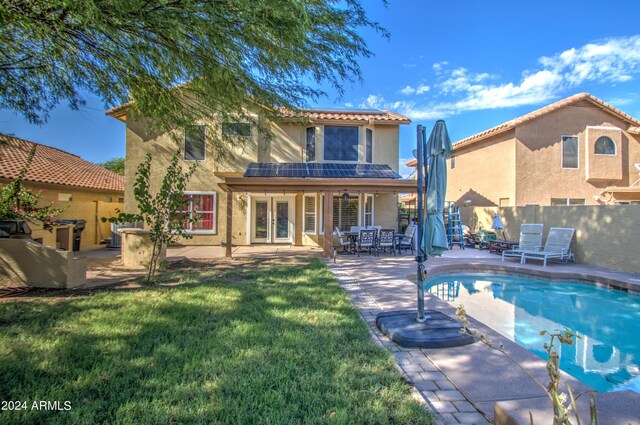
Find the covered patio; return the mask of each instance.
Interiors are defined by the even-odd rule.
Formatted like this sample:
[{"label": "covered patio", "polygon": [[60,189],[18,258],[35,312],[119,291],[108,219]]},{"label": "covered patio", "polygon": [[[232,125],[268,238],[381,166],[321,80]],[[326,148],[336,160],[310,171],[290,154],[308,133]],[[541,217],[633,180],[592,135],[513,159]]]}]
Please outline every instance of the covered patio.
[{"label": "covered patio", "polygon": [[[416,182],[412,180],[381,178],[313,178],[287,177],[246,177],[226,177],[224,183],[219,185],[227,192],[226,213],[227,226],[226,232],[225,257],[232,257],[234,253],[232,228],[233,224],[234,198],[236,194],[241,193],[256,194],[277,193],[293,195],[309,193],[322,193],[323,197],[322,243],[323,255],[330,258],[333,254],[333,244],[332,235],[334,227],[334,197],[347,193],[370,194],[396,194],[413,192],[417,190]],[[296,212],[302,222],[301,211]]]}]

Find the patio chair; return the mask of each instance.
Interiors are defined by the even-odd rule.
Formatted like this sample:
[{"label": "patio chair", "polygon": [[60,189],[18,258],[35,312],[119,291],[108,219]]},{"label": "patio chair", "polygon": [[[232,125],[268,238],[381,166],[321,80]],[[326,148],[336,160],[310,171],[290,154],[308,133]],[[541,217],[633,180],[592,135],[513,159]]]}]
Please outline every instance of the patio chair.
[{"label": "patio chair", "polygon": [[359,233],[362,228],[361,226],[351,226],[350,228],[350,232],[353,233]]},{"label": "patio chair", "polygon": [[546,267],[548,259],[557,259],[565,261],[574,259],[573,254],[570,249],[570,246],[575,230],[574,228],[551,228],[547,237],[544,247],[541,251],[523,251],[521,258],[521,263],[525,264],[527,259],[543,260],[543,266]]},{"label": "patio chair", "polygon": [[523,251],[537,251],[542,248],[543,228],[543,224],[522,224],[520,230],[520,237],[517,249],[506,250],[502,251],[502,261],[504,261],[505,257],[517,257],[521,258]]},{"label": "patio chair", "polygon": [[400,255],[403,249],[409,249],[413,255],[414,254],[415,248],[415,235],[417,227],[416,225],[409,225],[406,229],[404,234],[399,238],[397,248]]},{"label": "patio chair", "polygon": [[388,247],[390,253],[396,255],[395,240],[395,231],[392,229],[380,229],[378,239],[377,249],[378,253],[381,249],[384,253]]},{"label": "patio chair", "polygon": [[375,237],[377,230],[372,230],[360,229],[359,235],[356,249],[358,257],[359,257],[361,251],[365,250],[369,251],[369,255],[373,251],[375,252],[376,248]]},{"label": "patio chair", "polygon": [[338,227],[335,227],[335,232],[338,237],[339,243],[342,248],[343,253],[347,252],[351,253],[351,241],[343,235]]}]

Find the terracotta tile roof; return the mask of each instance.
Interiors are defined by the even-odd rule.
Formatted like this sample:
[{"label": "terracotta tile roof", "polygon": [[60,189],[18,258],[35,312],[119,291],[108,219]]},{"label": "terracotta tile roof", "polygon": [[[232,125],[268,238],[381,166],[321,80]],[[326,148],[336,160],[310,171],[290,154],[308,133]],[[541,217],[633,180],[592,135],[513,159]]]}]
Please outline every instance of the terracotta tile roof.
[{"label": "terracotta tile roof", "polygon": [[387,110],[347,109],[311,109],[299,111],[294,111],[282,109],[281,116],[285,118],[302,119],[306,118],[312,122],[323,121],[344,121],[363,122],[408,124],[411,122],[409,118],[404,116]]},{"label": "terracotta tile roof", "polygon": [[12,179],[16,178],[26,161],[33,146],[37,146],[35,156],[25,177],[27,181],[85,188],[124,192],[124,177],[116,173],[84,160],[80,157],[49,146],[5,135],[0,135],[0,178]]},{"label": "terracotta tile roof", "polygon": [[[279,116],[287,120],[307,119],[312,122],[333,121],[362,122],[384,124],[408,124],[412,121],[407,117],[387,110],[357,109],[310,109],[299,111],[293,111],[282,108],[279,111]],[[105,114],[122,121],[126,121],[126,109],[133,102],[128,102],[124,104],[107,110]]]},{"label": "terracotta tile roof", "polygon": [[478,142],[487,138],[510,130],[521,124],[528,122],[568,106],[581,102],[588,102],[595,106],[605,110],[623,120],[628,122],[631,127],[640,126],[640,121],[636,119],[588,93],[579,93],[534,111],[492,128],[463,139],[454,143],[454,148],[458,149],[464,146]]}]

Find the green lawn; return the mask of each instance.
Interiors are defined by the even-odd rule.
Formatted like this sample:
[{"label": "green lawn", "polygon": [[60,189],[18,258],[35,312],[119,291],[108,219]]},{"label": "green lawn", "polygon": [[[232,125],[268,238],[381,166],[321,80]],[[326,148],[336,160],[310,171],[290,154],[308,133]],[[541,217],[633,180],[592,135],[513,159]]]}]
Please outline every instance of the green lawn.
[{"label": "green lawn", "polygon": [[400,378],[389,353],[372,343],[366,327],[329,271],[319,259],[286,261],[281,259],[220,262],[215,266],[192,264],[168,270],[157,287],[117,289],[57,298],[11,299],[0,303],[0,400],[38,401],[71,401],[71,411],[0,411],[0,423],[173,423],[401,423],[432,424],[433,418],[411,398],[408,385]]}]

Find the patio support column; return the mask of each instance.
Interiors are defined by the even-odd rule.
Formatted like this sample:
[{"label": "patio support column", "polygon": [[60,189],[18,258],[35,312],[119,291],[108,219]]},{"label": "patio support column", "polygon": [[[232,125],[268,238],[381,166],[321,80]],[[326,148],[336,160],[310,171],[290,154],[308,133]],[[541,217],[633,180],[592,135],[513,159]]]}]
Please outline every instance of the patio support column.
[{"label": "patio support column", "polygon": [[324,194],[324,225],[323,246],[324,256],[329,258],[333,256],[333,240],[332,236],[333,226],[333,192],[325,191]]},{"label": "patio support column", "polygon": [[229,189],[227,192],[227,198],[226,207],[227,205],[226,214],[226,246],[225,257],[230,258],[232,257],[232,239],[233,217],[233,192]]}]

